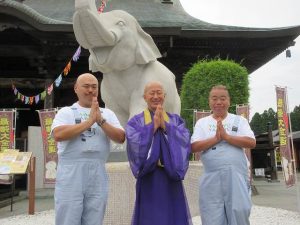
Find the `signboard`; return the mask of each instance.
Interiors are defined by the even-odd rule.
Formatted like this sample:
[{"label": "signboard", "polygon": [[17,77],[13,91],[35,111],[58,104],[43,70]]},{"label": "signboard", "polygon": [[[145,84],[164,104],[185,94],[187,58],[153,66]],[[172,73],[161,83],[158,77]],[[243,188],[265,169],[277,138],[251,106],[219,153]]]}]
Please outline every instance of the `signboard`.
[{"label": "signboard", "polygon": [[[248,120],[249,122],[249,105],[245,104],[243,105],[237,105],[236,108],[236,114],[241,116]],[[248,159],[250,163],[252,162],[251,159],[251,153],[250,149],[245,149],[245,152]]]},{"label": "signboard", "polygon": [[19,152],[18,150],[10,149],[0,153],[0,174],[12,175],[13,174],[24,174],[26,173],[30,158],[31,158],[32,152]]},{"label": "signboard", "polygon": [[289,121],[287,113],[286,91],[286,88],[284,88],[276,87],[277,103],[277,109],[278,125],[279,137],[280,145],[281,163],[284,176],[285,182],[287,186],[293,186],[295,183],[295,177],[293,165],[292,161],[290,141],[288,137],[289,131]]},{"label": "signboard", "polygon": [[[249,121],[249,106],[248,104],[245,104],[241,105],[236,105],[236,114],[239,115],[243,117]],[[245,148],[245,153],[247,157],[249,165],[249,172],[250,180],[252,183],[252,164],[251,149]],[[255,171],[255,175],[257,173],[256,169]]]},{"label": "signboard", "polygon": [[5,150],[14,148],[15,141],[14,140],[14,115],[15,111],[13,110],[6,110],[2,111],[1,109],[0,114],[0,152]]},{"label": "signboard", "polygon": [[53,120],[57,111],[56,109],[50,109],[46,110],[40,110],[38,111],[40,120],[42,136],[43,141],[44,157],[44,183],[47,184],[55,184],[57,165],[57,146],[55,140],[52,138],[51,133],[51,128]]}]

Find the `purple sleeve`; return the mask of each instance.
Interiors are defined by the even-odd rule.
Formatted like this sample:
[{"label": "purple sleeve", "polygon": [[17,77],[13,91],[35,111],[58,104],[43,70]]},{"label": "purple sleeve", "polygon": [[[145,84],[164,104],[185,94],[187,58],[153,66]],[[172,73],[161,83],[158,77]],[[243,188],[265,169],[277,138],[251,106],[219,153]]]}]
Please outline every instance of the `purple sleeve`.
[{"label": "purple sleeve", "polygon": [[161,139],[162,155],[166,172],[168,173],[169,177],[175,180],[183,180],[189,165],[189,155],[191,150],[190,143],[190,135],[189,131],[185,126],[183,119],[176,115],[172,114],[170,117],[170,122],[166,124],[166,135],[161,132]]},{"label": "purple sleeve", "polygon": [[152,171],[156,168],[159,157],[159,144],[160,140],[157,134],[153,135],[153,123],[146,125],[143,124],[143,117],[135,116],[128,122],[126,128],[127,150],[128,158],[130,166],[134,176],[137,178],[142,176]]}]

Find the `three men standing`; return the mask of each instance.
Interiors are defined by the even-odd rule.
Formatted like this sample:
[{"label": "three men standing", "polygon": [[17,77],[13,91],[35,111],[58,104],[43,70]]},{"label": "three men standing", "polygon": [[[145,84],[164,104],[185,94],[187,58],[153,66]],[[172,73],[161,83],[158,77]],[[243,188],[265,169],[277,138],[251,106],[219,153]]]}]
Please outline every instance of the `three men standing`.
[{"label": "three men standing", "polygon": [[[254,148],[256,143],[253,133],[247,121],[242,117],[228,113],[230,98],[227,88],[221,85],[215,86],[211,89],[209,97],[209,104],[213,114],[197,121],[191,141],[189,132],[182,118],[178,115],[165,112],[162,106],[164,102],[165,92],[160,82],[150,82],[144,87],[144,98],[148,107],[141,113],[130,119],[126,127],[127,149],[128,157],[131,169],[136,179],[136,199],[132,225],[191,225],[192,223],[182,181],[188,168],[190,149],[194,152],[201,152],[201,158],[205,170],[200,182],[200,211],[203,225],[249,225],[249,218],[251,207],[250,185],[249,181],[247,160],[243,148]],[[52,129],[53,136],[58,143],[58,166],[55,193],[56,225],[97,225],[102,224],[107,200],[108,188],[108,182],[104,164],[108,158],[109,150],[109,139],[119,143],[124,142],[125,133],[114,113],[110,109],[99,108],[98,97],[98,81],[92,74],[84,74],[78,77],[74,88],[79,100],[71,106],[62,108],[57,114],[53,122]]]}]

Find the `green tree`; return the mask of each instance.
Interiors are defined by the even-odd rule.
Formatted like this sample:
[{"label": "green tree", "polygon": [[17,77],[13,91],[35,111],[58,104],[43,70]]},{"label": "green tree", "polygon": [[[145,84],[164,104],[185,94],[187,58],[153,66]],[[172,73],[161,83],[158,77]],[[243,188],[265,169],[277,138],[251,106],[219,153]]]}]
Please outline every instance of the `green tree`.
[{"label": "green tree", "polygon": [[236,104],[243,104],[248,102],[249,94],[249,86],[247,69],[234,61],[217,59],[218,60],[203,60],[196,63],[190,69],[184,76],[181,90],[182,116],[187,122],[188,127],[192,130],[193,122],[193,109],[209,110],[208,98],[210,90],[212,86],[221,84],[227,86],[231,99],[231,105],[229,111],[235,113]]},{"label": "green tree", "polygon": [[268,124],[269,122],[272,126],[272,130],[274,130],[278,129],[277,113],[271,108],[267,109],[269,110],[263,110],[265,111],[261,114],[260,114],[256,112],[252,119],[250,123],[250,125],[256,136],[257,135],[263,133],[268,132]]},{"label": "green tree", "polygon": [[264,110],[263,114],[261,115],[262,119],[263,126],[265,126],[264,132],[267,132],[268,131],[268,127],[267,124],[270,123],[271,123],[272,127],[272,130],[274,130],[278,129],[278,125],[277,114],[272,108],[267,109],[269,110]]},{"label": "green tree", "polygon": [[292,111],[290,115],[292,128],[293,131],[300,131],[300,104],[299,106],[295,106],[294,110]]},{"label": "green tree", "polygon": [[257,111],[252,118],[252,119],[250,123],[251,128],[253,131],[255,135],[257,135],[263,133],[264,133],[264,129],[262,121],[262,117],[261,116]]}]

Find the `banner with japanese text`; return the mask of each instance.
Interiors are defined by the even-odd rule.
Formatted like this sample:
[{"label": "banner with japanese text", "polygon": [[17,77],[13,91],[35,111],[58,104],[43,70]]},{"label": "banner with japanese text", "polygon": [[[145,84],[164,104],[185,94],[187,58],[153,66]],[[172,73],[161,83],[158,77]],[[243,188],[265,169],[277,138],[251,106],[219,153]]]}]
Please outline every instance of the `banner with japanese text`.
[{"label": "banner with japanese text", "polygon": [[[249,122],[249,106],[248,104],[245,104],[241,105],[236,105],[236,114],[241,116],[248,120]],[[249,166],[250,171],[249,173],[251,183],[252,181],[252,164],[251,149],[247,148],[245,148],[245,153],[248,159],[250,165]]]},{"label": "banner with japanese text", "polygon": [[15,111],[13,110],[6,110],[4,111],[0,110],[0,152],[1,152],[7,149],[11,149],[14,148],[15,143],[14,132],[14,119]]},{"label": "banner with japanese text", "polygon": [[[247,119],[248,122],[249,120],[249,106],[248,104],[244,104],[242,105],[236,105],[236,114],[241,116]],[[251,163],[251,153],[250,149],[245,149],[245,152],[250,163]]]},{"label": "banner with japanese text", "polygon": [[[5,150],[14,148],[15,146],[15,128],[14,130],[15,124],[14,126],[15,110],[13,109],[0,109],[0,152],[4,152]],[[0,175],[0,184],[11,184],[12,180],[12,177],[8,175]],[[4,174],[2,173],[0,173],[0,174]]]},{"label": "banner with japanese text", "polygon": [[[196,109],[194,112],[194,125],[192,126],[195,126],[196,122],[200,119],[210,115],[211,113],[211,111],[207,110],[197,111]],[[201,152],[200,154],[200,152],[196,152],[195,154],[194,152],[194,160],[199,161],[200,159]]]},{"label": "banner with japanese text", "polygon": [[50,109],[46,110],[40,110],[38,111],[40,120],[44,152],[44,183],[47,184],[55,184],[57,165],[57,146],[55,140],[52,138],[51,133],[51,129],[52,123],[56,113],[56,109]]},{"label": "banner with japanese text", "polygon": [[295,183],[295,177],[293,165],[291,148],[290,143],[289,136],[288,138],[289,132],[289,121],[287,109],[286,92],[286,88],[276,87],[277,105],[278,128],[279,134],[279,141],[281,157],[281,163],[284,177],[286,185],[289,186],[293,186]]}]

